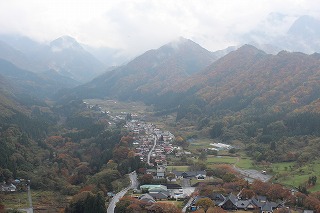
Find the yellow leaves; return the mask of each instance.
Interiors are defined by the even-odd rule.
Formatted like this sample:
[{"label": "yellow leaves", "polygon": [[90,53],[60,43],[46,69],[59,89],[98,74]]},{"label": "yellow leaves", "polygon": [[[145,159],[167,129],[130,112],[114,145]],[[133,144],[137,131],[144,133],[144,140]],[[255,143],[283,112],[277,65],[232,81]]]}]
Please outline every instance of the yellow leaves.
[{"label": "yellow leaves", "polygon": [[290,102],[293,104],[297,104],[298,102],[298,98],[297,98],[294,96],[293,96],[290,98]]},{"label": "yellow leaves", "polygon": [[131,151],[128,152],[128,158],[134,158],[135,156],[135,152],[131,150]]}]

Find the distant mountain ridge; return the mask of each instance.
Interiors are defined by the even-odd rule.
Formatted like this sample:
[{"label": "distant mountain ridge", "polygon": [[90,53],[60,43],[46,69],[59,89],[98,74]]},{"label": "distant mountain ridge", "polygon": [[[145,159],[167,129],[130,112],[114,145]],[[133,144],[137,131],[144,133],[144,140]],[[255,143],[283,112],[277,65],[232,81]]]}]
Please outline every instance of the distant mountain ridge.
[{"label": "distant mountain ridge", "polygon": [[[264,113],[269,112],[283,112],[288,113],[302,111],[315,111],[319,112],[320,94],[320,65],[319,54],[315,54],[309,55],[301,53],[294,53],[282,51],[276,55],[267,54],[250,45],[244,45],[237,50],[232,52],[218,60],[201,72],[199,72],[185,80],[184,84],[177,85],[170,88],[171,93],[183,94],[195,88],[192,93],[189,93],[189,97],[196,97],[204,101],[205,106],[201,106],[205,113],[210,113],[221,110],[225,111],[229,110],[235,112],[243,110],[248,111],[263,109]],[[158,98],[164,99],[166,95]]]},{"label": "distant mountain ridge", "polygon": [[[255,46],[267,51],[269,53],[275,53],[280,51],[278,50],[284,50],[296,52],[302,52],[307,54],[311,54],[315,52],[320,52],[320,20],[311,16],[305,15],[304,16],[296,17],[296,19],[291,25],[286,32],[279,34],[281,35],[267,33],[259,28],[252,32],[243,35],[240,39],[242,43],[249,43]],[[287,16],[280,14],[270,14],[271,18],[269,19],[275,22],[273,23],[269,23],[270,25],[275,24],[281,24]]]},{"label": "distant mountain ridge", "polygon": [[194,73],[204,68],[216,60],[217,57],[211,52],[203,48],[199,45],[190,40],[184,38],[180,38],[155,50],[150,50],[139,56],[124,66],[115,69],[102,75],[90,82],[74,90],[74,91],[78,96],[87,97],[92,96],[103,97],[107,96],[112,97],[116,97],[122,99],[133,99],[142,97],[146,95],[159,94],[171,85],[182,81]]},{"label": "distant mountain ridge", "polygon": [[[29,70],[36,73],[45,72],[48,70],[54,70],[62,75],[83,83],[91,80],[106,70],[105,65],[87,51],[73,38],[69,36],[63,36],[52,41],[49,45],[39,44],[27,38],[17,36],[12,38],[4,36],[0,36],[0,58],[7,60],[23,69]],[[1,41],[2,38],[5,42]]]},{"label": "distant mountain ridge", "polygon": [[46,98],[51,96],[60,89],[65,88],[75,87],[78,83],[60,75],[54,71],[48,71],[45,73],[34,73],[17,67],[8,61],[0,59],[0,74],[6,83],[5,89],[10,93],[15,94],[27,94],[39,98]]},{"label": "distant mountain ridge", "polygon": [[[156,50],[151,50],[131,61],[127,65],[106,73],[90,82],[75,89],[72,94],[77,98],[92,97],[100,97],[119,98],[125,100],[141,100],[154,105],[160,110],[166,107],[180,111],[184,107],[188,107],[193,104],[199,107],[204,114],[211,113],[217,110],[230,110],[234,112],[243,110],[248,111],[262,107],[266,111],[282,111],[287,113],[299,111],[319,111],[320,94],[316,91],[320,91],[320,59],[319,54],[308,55],[300,53],[281,51],[276,55],[268,54],[251,45],[245,45],[217,60],[208,52],[197,58],[193,57],[192,52],[200,51],[195,44],[187,40],[180,44],[180,48],[174,49],[170,43]],[[182,67],[187,66],[181,58],[188,58],[184,53],[196,60],[204,59],[205,63],[189,72]],[[194,46],[196,50],[190,51]],[[215,61],[209,64],[210,60]]]}]

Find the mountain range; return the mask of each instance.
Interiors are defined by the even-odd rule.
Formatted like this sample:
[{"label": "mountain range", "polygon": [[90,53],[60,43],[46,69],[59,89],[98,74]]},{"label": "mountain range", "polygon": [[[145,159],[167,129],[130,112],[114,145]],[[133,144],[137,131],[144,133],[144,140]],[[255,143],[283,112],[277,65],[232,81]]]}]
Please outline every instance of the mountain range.
[{"label": "mountain range", "polygon": [[112,97],[116,97],[120,99],[133,99],[141,97],[144,95],[156,94],[164,90],[171,85],[183,81],[183,80],[214,62],[217,58],[213,53],[207,50],[190,40],[184,38],[180,38],[175,41],[169,43],[155,50],[150,50],[139,56],[124,66],[119,67],[109,72],[107,72],[88,83],[78,87],[74,90],[80,97],[93,97],[91,96],[103,97],[107,96]]},{"label": "mountain range", "polygon": [[[247,43],[252,44],[268,53],[276,53],[276,51],[285,50],[292,52],[301,52],[309,54],[316,52],[320,52],[320,20],[317,19],[311,16],[304,15],[296,18],[286,31],[281,33],[273,32],[275,33],[266,33],[263,27],[257,29],[242,36],[239,43]],[[276,25],[283,22],[284,19],[288,18],[285,14],[270,14],[270,21],[269,25]]]},{"label": "mountain range", "polygon": [[149,104],[154,104],[160,108],[195,104],[201,106],[206,113],[211,113],[215,110],[226,110],[237,111],[245,109],[250,110],[263,107],[267,111],[281,111],[290,112],[308,110],[315,111],[319,109],[320,95],[318,94],[320,82],[320,59],[319,54],[309,54],[282,51],[275,55],[268,54],[251,45],[245,45],[218,59],[210,52],[189,40],[183,39],[176,43],[170,43],[156,50],[149,51],[130,62],[126,65],[106,73],[88,83],[75,88],[68,95],[72,94],[72,98],[86,98],[101,97],[116,98],[126,100],[141,100]]},{"label": "mountain range", "polygon": [[[318,103],[319,95],[317,95],[319,75],[319,54],[315,53],[310,55],[304,53],[280,51],[279,46],[268,44],[255,43],[255,47],[251,45],[246,45],[239,47],[230,47],[224,50],[213,52],[207,50],[189,39],[179,38],[157,49],[150,50],[132,60],[125,65],[108,69],[97,59],[87,51],[88,47],[84,47],[73,38],[66,36],[61,37],[46,45],[36,43],[29,39],[22,37],[15,38],[0,36],[0,67],[0,73],[9,87],[2,91],[10,91],[14,94],[28,94],[35,97],[46,98],[54,96],[64,100],[87,98],[115,98],[123,100],[141,100],[148,104],[153,104],[159,108],[181,109],[185,105],[201,106],[201,111],[209,113],[213,110],[233,110],[252,109],[262,105],[269,106],[268,110],[283,110],[289,112],[305,110],[313,111],[318,109]],[[282,43],[287,46],[293,38],[303,39],[308,37],[311,46],[316,41],[319,31],[317,27],[319,23],[315,18],[304,16],[296,20],[289,29],[287,42]],[[80,82],[87,82],[80,86]]]},{"label": "mountain range", "polygon": [[51,69],[63,76],[67,77],[80,83],[83,83],[91,80],[98,75],[103,73],[106,69],[105,65],[87,51],[73,38],[69,36],[63,36],[47,44],[41,44],[26,38],[17,36],[13,38],[6,36],[0,36],[0,58],[4,59],[21,68],[27,70],[37,73],[44,73]]}]

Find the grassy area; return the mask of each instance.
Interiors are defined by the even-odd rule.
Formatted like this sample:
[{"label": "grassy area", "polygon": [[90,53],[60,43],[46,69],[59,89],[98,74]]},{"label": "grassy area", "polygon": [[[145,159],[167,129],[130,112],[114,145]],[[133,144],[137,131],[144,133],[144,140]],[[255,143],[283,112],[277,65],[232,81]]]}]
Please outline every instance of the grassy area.
[{"label": "grassy area", "polygon": [[247,157],[239,157],[239,161],[234,164],[239,168],[244,169],[253,169],[254,167],[252,163],[254,162],[249,158]]},{"label": "grassy area", "polygon": [[92,105],[98,105],[103,109],[101,110],[109,111],[113,114],[119,114],[122,112],[131,113],[146,114],[147,110],[147,106],[145,105],[141,102],[122,102],[117,100],[113,100],[93,99],[85,99],[84,101]]},{"label": "grassy area", "polygon": [[[272,165],[273,172],[277,174],[275,180],[275,181],[288,186],[292,186],[297,187],[307,182],[310,176],[315,176],[319,177],[320,175],[320,161],[316,161],[316,162],[300,167],[294,166],[296,165],[292,162],[284,163],[276,163]],[[320,189],[320,183],[318,182],[317,181],[316,185],[308,189],[308,190],[312,192],[319,191]]]},{"label": "grassy area", "polygon": [[210,164],[235,164],[237,161],[237,157],[221,156],[207,156],[207,163]]},{"label": "grassy area", "polygon": [[167,203],[172,204],[177,207],[180,208],[184,207],[183,206],[183,201],[157,201],[157,203]]},{"label": "grassy area", "polygon": [[167,169],[167,171],[170,171],[168,172],[173,171],[189,171],[189,166],[168,166]]},{"label": "grassy area", "polygon": [[202,182],[209,182],[207,183],[212,182],[222,181],[221,180],[221,179],[214,177],[210,177],[210,178],[208,177],[203,180],[197,180],[196,178],[192,178],[190,181],[190,184],[191,186],[197,183]]},{"label": "grassy area", "polygon": [[[32,200],[34,208],[43,207],[50,209],[65,207],[68,201],[67,201],[66,197],[61,195],[61,194],[51,191],[38,191],[32,190]],[[28,208],[29,206],[27,194],[27,192],[17,192],[13,193],[3,194],[3,204],[4,204],[6,208]]]},{"label": "grassy area", "polygon": [[199,140],[195,140],[191,142],[190,143],[189,148],[188,146],[187,150],[197,154],[199,154],[199,153],[198,149],[199,150],[205,149],[210,147],[210,143],[214,143],[214,141],[209,139],[197,139]]}]

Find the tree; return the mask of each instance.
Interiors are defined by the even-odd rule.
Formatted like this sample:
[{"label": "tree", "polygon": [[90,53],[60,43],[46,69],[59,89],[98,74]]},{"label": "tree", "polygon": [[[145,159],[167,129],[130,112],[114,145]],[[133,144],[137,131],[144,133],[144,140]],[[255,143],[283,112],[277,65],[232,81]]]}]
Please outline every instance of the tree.
[{"label": "tree", "polygon": [[275,210],[274,213],[290,213],[291,212],[289,208],[279,208]]},{"label": "tree", "polygon": [[256,193],[252,190],[248,189],[243,189],[241,193],[241,198],[244,199],[251,199],[255,194]]},{"label": "tree", "polygon": [[204,151],[202,151],[199,156],[199,160],[202,161],[206,161],[207,157],[207,153]]},{"label": "tree", "polygon": [[115,148],[114,147],[113,154],[113,160],[114,158],[116,162],[120,162],[126,159],[127,159],[129,151],[130,151],[128,147],[120,146]]},{"label": "tree", "polygon": [[169,181],[173,181],[171,180],[175,178],[175,174],[170,172],[171,173],[167,173],[166,176]]},{"label": "tree", "polygon": [[266,195],[270,187],[270,184],[268,183],[263,182],[259,180],[254,180],[254,181],[251,186],[252,190],[256,192],[259,195]]},{"label": "tree", "polygon": [[283,199],[287,197],[288,195],[289,197],[289,193],[288,190],[284,189],[280,184],[272,184],[270,188],[267,193],[268,198],[271,200],[275,201],[279,199]]},{"label": "tree", "polygon": [[143,176],[139,178],[139,182],[143,185],[144,184],[148,184],[152,183],[153,178],[152,174],[144,174]]},{"label": "tree", "polygon": [[92,192],[84,191],[74,196],[71,202],[64,212],[69,213],[104,213],[107,211],[106,210],[104,198],[99,192],[96,196]]},{"label": "tree", "polygon": [[195,205],[200,207],[204,209],[205,211],[206,212],[210,206],[211,207],[214,206],[214,202],[209,198],[200,198],[196,203]]},{"label": "tree", "polygon": [[126,209],[126,211],[131,212],[137,212],[137,213],[142,211],[142,210],[141,206],[137,203],[133,203],[129,205]]},{"label": "tree", "polygon": [[213,124],[211,128],[209,133],[211,137],[212,138],[216,138],[221,136],[223,132],[223,130],[224,124],[221,122],[217,122]]},{"label": "tree", "polygon": [[177,208],[177,207],[172,204],[168,203],[155,203],[148,209],[155,213],[181,213],[181,210]]},{"label": "tree", "polygon": [[208,213],[227,213],[227,211],[226,211],[220,207],[216,206],[215,207],[211,207],[205,212]]},{"label": "tree", "polygon": [[117,202],[114,212],[117,213],[122,213],[126,212],[128,206],[129,207],[133,202],[134,204],[134,198],[129,196],[125,196],[123,197],[118,201],[120,202]]}]

